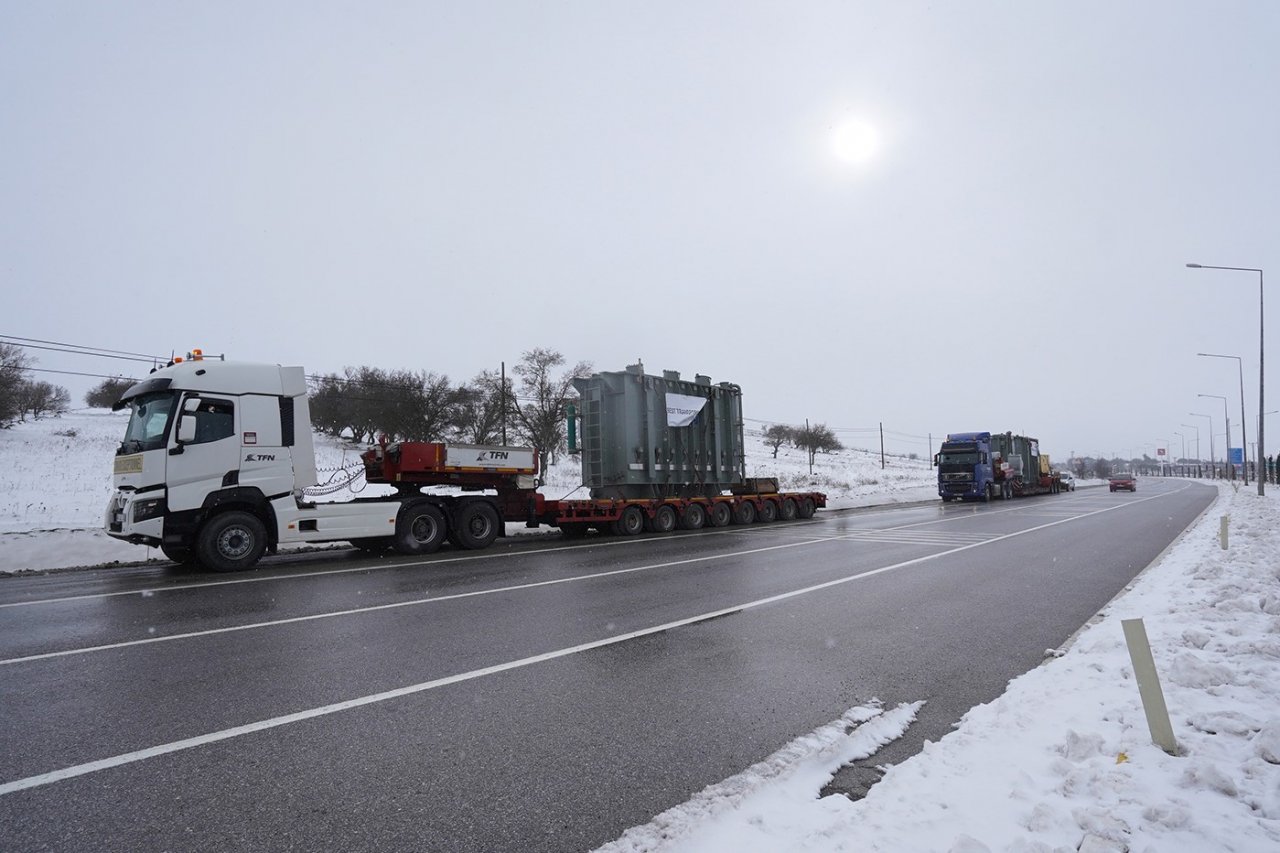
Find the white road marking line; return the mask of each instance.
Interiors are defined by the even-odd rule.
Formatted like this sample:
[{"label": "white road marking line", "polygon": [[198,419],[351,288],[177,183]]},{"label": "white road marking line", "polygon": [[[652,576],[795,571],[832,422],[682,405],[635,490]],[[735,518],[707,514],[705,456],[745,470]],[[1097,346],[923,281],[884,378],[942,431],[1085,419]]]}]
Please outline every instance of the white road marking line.
[{"label": "white road marking line", "polygon": [[[508,557],[526,556],[532,552],[520,549],[423,560],[369,564],[348,568],[243,577],[167,586],[0,603],[0,609],[6,608],[50,604],[126,596],[147,596],[168,592],[194,590],[224,586],[289,580],[356,573],[367,573],[384,570],[421,567]],[[604,547],[671,542],[674,538],[624,537],[605,541],[537,549],[538,554]],[[750,528],[731,526],[683,533],[678,538],[698,537],[750,532]],[[815,525],[816,521],[796,520],[786,523],[788,527],[801,527]]]},{"label": "white road marking line", "polygon": [[835,537],[810,538],[801,541],[731,552],[556,579],[432,597],[268,621],[186,633],[153,637],[31,655],[0,660],[1,666],[164,642],[223,634],[305,622],[337,617],[370,613],[468,598],[590,580],[695,563],[729,559],[834,540]]},{"label": "white road marking line", "polygon": [[[608,646],[778,602],[870,577],[937,560],[942,557],[1061,525],[1077,519],[1062,519],[1007,534],[985,542],[975,543],[764,598],[623,634],[445,677],[255,722],[118,755],[0,784],[0,796],[242,736],[488,676]],[[1142,502],[1135,501],[1094,511],[1078,517],[1083,519]],[[1143,500],[1157,499],[1158,495]]]}]

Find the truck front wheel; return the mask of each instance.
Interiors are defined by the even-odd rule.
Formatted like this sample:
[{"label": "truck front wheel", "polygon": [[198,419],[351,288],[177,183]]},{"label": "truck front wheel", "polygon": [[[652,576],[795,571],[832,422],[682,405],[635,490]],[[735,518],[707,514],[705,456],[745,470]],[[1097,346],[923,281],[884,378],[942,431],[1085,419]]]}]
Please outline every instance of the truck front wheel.
[{"label": "truck front wheel", "polygon": [[267,540],[265,525],[255,516],[245,511],[229,511],[216,516],[207,522],[201,530],[197,540],[196,555],[200,563],[212,570],[222,572],[240,571],[252,567],[266,550]]}]

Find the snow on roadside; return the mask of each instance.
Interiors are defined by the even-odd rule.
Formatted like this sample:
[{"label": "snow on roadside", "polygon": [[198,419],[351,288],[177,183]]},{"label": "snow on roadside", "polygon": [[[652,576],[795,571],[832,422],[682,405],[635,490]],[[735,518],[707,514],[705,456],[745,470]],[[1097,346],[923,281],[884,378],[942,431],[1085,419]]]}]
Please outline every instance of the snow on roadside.
[{"label": "snow on roadside", "polygon": [[[1280,497],[1235,490],[1222,483],[1218,502],[1075,639],[1065,654],[1010,682],[1008,690],[993,702],[970,709],[954,731],[888,772],[863,801],[817,796],[835,768],[802,779],[757,777],[750,792],[713,786],[693,799],[700,820],[684,824],[670,819],[688,806],[680,806],[604,848],[613,851],[912,851],[1183,851],[1280,849],[1280,559]],[[1121,619],[1144,618],[1180,751],[1169,756],[1152,743],[1121,628]],[[1220,515],[1230,516],[1230,549],[1221,551],[1217,538]]]}]

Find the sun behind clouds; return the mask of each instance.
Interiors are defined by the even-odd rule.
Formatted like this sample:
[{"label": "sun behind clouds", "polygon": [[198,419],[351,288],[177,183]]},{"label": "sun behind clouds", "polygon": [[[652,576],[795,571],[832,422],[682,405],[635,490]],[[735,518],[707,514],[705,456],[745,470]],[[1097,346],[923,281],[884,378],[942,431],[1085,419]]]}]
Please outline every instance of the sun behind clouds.
[{"label": "sun behind clouds", "polygon": [[882,143],[881,133],[873,124],[861,119],[846,119],[832,127],[830,139],[831,150],[840,161],[853,165],[864,165],[872,161],[880,151]]}]

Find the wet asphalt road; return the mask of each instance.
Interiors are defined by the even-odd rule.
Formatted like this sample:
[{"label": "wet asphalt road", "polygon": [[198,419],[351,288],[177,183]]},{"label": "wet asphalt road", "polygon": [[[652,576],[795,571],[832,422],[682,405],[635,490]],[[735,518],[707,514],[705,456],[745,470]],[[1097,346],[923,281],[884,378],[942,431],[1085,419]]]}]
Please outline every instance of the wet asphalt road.
[{"label": "wet asphalt road", "polygon": [[752,764],[859,703],[928,701],[916,724],[872,762],[896,762],[943,735],[968,708],[999,695],[1008,679],[1037,665],[1115,595],[1210,503],[1213,489],[1184,481],[1141,480],[1136,495],[1095,489],[988,505],[940,505],[822,514],[810,521],[631,539],[518,542],[479,552],[443,551],[425,560],[373,559],[350,552],[272,559],[250,574],[230,576],[153,568],[95,570],[0,580],[0,850],[587,850]]}]

